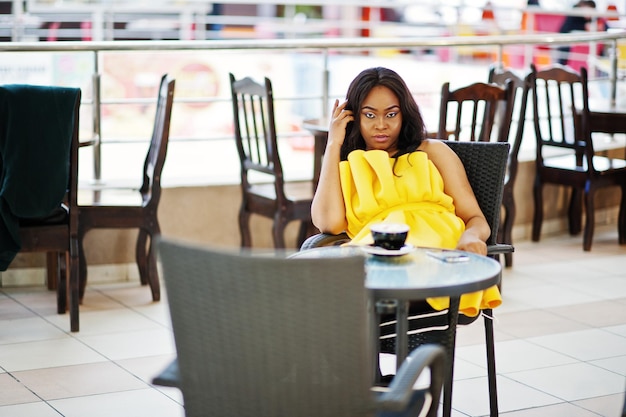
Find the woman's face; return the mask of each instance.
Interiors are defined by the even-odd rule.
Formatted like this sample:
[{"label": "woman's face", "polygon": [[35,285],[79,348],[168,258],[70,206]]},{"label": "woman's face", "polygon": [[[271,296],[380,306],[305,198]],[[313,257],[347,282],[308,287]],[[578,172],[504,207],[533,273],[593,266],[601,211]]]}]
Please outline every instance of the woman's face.
[{"label": "woman's face", "polygon": [[398,140],[402,125],[402,116],[398,97],[388,88],[384,86],[375,86],[368,94],[365,98],[360,109],[360,131],[366,145],[366,150],[385,150],[391,155],[396,154]]}]

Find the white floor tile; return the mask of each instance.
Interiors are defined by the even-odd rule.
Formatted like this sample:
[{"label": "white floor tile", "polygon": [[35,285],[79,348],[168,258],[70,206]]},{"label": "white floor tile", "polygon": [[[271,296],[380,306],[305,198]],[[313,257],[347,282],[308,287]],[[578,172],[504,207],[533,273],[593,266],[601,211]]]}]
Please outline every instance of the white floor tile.
[{"label": "white floor tile", "polygon": [[[597,417],[600,415],[584,408],[571,403],[558,403],[560,404],[551,405],[539,408],[530,408],[499,414],[503,417]],[[600,414],[609,417],[615,414]]]},{"label": "white floor tile", "polygon": [[64,366],[98,362],[107,361],[106,357],[77,340],[73,338],[66,338],[7,345],[3,345],[0,351],[0,367],[10,372],[60,366]]},{"label": "white floor tile", "polygon": [[83,342],[110,360],[117,360],[150,356],[173,354],[176,352],[172,332],[166,329],[158,328],[157,329],[143,330],[119,333],[113,333],[80,337]]},{"label": "white floor tile", "polygon": [[[498,342],[496,348],[496,368],[498,373],[503,374],[526,370],[537,369],[551,366],[575,363],[576,359],[549,349],[533,344],[523,340],[511,340],[513,341]],[[475,364],[486,367],[486,359],[484,346],[471,346],[457,349],[457,356]]]},{"label": "white floor tile", "polygon": [[544,283],[531,288],[521,289],[512,294],[506,293],[506,298],[503,302],[510,300],[517,300],[530,306],[536,308],[542,308],[593,302],[603,300],[600,297],[591,295],[581,291],[563,287],[557,284],[544,282]]},{"label": "white floor tile", "polygon": [[582,361],[586,361],[609,358],[622,355],[626,352],[626,338],[614,334],[600,329],[589,329],[580,331],[530,338],[529,337],[528,341],[572,357]]},{"label": "white floor tile", "polygon": [[574,402],[574,404],[583,408],[594,412],[602,416],[621,416],[624,408],[624,393],[619,394],[593,398]]},{"label": "white floor tile", "polygon": [[[164,328],[159,323],[137,312],[130,309],[122,308],[118,308],[106,310],[80,312],[80,332],[75,335],[81,337],[100,334],[115,333],[122,331],[131,331],[151,329],[159,329]],[[63,328],[69,331],[69,321],[67,315],[56,315],[46,318]]]},{"label": "white floor tile", "polygon": [[113,392],[145,389],[147,384],[112,362],[100,362],[98,363],[50,368],[18,372],[14,374],[19,381],[30,388],[36,395],[44,400],[49,400]]},{"label": "white floor tile", "polygon": [[[561,402],[562,400],[527,385],[500,376],[497,380],[499,409],[501,413],[522,408],[533,407],[540,407]],[[487,380],[486,378],[474,378],[476,379],[455,381],[453,389],[453,408],[468,416],[484,416],[489,415],[489,398]]]},{"label": "white floor tile", "polygon": [[[626,356],[619,356],[617,357],[610,358],[599,360],[587,362],[591,364],[622,375],[626,377]],[[625,380],[625,389],[626,387],[626,378]]]},{"label": "white floor tile", "polygon": [[506,376],[519,382],[566,401],[572,401],[622,393],[625,387],[623,376],[582,362],[578,363],[507,374]]},{"label": "white floor tile", "polygon": [[8,344],[50,339],[63,338],[68,337],[66,333],[61,330],[41,317],[35,316],[36,317],[23,318],[11,320],[0,320],[0,344]]},{"label": "white floor tile", "polygon": [[49,405],[44,402],[34,402],[36,403],[31,403],[7,406],[0,407],[0,417],[59,417],[59,413]]},{"label": "white floor tile", "polygon": [[65,417],[109,417],[113,416],[122,417],[184,417],[184,408],[156,389],[146,389],[116,393],[96,395],[51,401],[50,404],[55,408]]}]

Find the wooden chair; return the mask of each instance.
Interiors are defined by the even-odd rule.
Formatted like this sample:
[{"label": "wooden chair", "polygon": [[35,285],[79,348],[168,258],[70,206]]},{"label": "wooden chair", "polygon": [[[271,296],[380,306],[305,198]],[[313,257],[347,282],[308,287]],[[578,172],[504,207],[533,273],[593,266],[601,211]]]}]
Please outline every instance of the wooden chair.
[{"label": "wooden chair", "polygon": [[299,247],[312,229],[310,208],[313,196],[313,185],[311,181],[293,182],[285,182],[279,151],[275,121],[273,92],[270,80],[266,77],[264,84],[260,84],[248,77],[237,81],[231,72],[230,77],[234,122],[235,137],[241,165],[241,178],[242,200],[239,213],[239,224],[242,247],[251,247],[250,217],[253,213],[273,220],[272,235],[275,248],[285,248],[284,230],[290,221],[301,221],[297,244]]},{"label": "wooden chair", "polygon": [[543,188],[545,184],[553,184],[567,187],[572,190],[569,211],[569,230],[572,235],[580,232],[582,224],[582,207],[584,201],[585,215],[585,224],[583,242],[583,249],[587,251],[591,250],[595,219],[595,205],[594,200],[596,191],[603,188],[617,186],[621,188],[621,200],[618,218],[618,239],[620,244],[626,244],[626,160],[596,155],[591,137],[592,131],[603,131],[607,126],[591,124],[588,97],[587,72],[583,66],[578,73],[567,67],[556,65],[539,71],[532,64],[530,81],[532,86],[533,117],[536,139],[536,175],[533,189],[534,199],[534,214],[532,230],[532,241],[539,241],[543,217]]},{"label": "wooden chair", "polygon": [[[15,252],[47,252],[49,261],[58,269],[48,271],[48,277],[59,281],[49,285],[57,289],[57,309],[59,314],[64,314],[69,308],[71,332],[79,332],[78,259],[77,243],[78,229],[77,188],[78,175],[79,115],[81,90],[74,88],[17,85],[0,86],[0,111],[3,115],[3,136],[0,140],[0,177],[2,181],[0,196],[2,211],[2,256],[8,254],[4,247],[5,239],[12,237],[16,243]],[[23,146],[15,146],[16,142]]]},{"label": "wooden chair", "polygon": [[[529,91],[529,83],[527,77],[522,78],[515,73],[508,69],[502,69],[496,66],[491,66],[489,71],[488,82],[496,84],[504,87],[510,81],[513,85],[513,93],[514,107],[510,110],[518,116],[511,118],[511,127],[515,126],[515,129],[509,129],[509,135],[508,140],[511,145],[504,185],[502,203],[504,210],[499,229],[498,241],[507,244],[512,244],[512,231],[516,214],[516,207],[514,197],[514,187],[518,169],[518,156],[524,132]],[[506,267],[511,267],[513,263],[513,253],[506,253],[504,255]],[[500,107],[497,111],[502,112],[507,112],[507,105],[501,102]]]},{"label": "wooden chair", "polygon": [[[447,81],[442,87],[441,93],[438,138],[460,141],[476,141],[487,142],[492,141],[492,132],[495,126],[496,132],[495,141],[502,142],[508,142],[515,95],[515,90],[513,84],[502,87],[494,84],[476,83],[461,87],[455,90],[450,90],[450,85]],[[496,112],[502,106],[504,107],[504,111]]]},{"label": "wooden chair", "polygon": [[[150,285],[153,301],[160,301],[160,288],[154,244],[154,238],[160,234],[160,227],[158,219],[158,207],[161,195],[161,175],[166,158],[175,85],[175,81],[166,74],[162,77],[159,89],[153,132],[143,168],[142,184],[138,191],[133,191],[134,204],[121,200],[116,190],[104,189],[98,192],[100,200],[80,205],[79,239],[81,299],[83,295],[87,280],[87,266],[83,243],[85,235],[89,230],[97,228],[134,228],[139,229],[136,245],[136,259],[142,285]],[[106,194],[112,191],[115,193],[109,198]]]},{"label": "wooden chair", "polygon": [[[503,254],[515,251],[512,245],[498,243],[498,232],[504,181],[510,146],[508,143],[482,142],[465,142],[447,141],[448,145],[454,150],[462,161],[471,185],[480,207],[487,220],[492,232],[487,241],[488,256],[495,258]],[[448,349],[448,355],[455,354],[450,348],[450,343],[445,332],[437,331],[430,331],[433,327],[444,328],[448,325],[447,311],[435,315],[428,313],[421,316],[411,317],[411,329],[425,329],[409,335],[410,348],[415,348],[425,343],[436,343],[441,344]],[[493,310],[483,310],[485,332],[491,417],[498,417],[498,410],[495,353],[495,344],[493,330]],[[303,244],[301,250],[324,246],[341,244],[350,240],[346,234],[333,235],[320,233],[307,238]],[[461,314],[458,318],[458,325],[469,325],[481,316],[470,317]],[[395,342],[392,338],[384,349],[389,352],[395,352]]]},{"label": "wooden chair", "polygon": [[[287,259],[280,257],[255,256],[161,239],[159,249],[178,359],[155,382],[181,387],[187,417],[211,415],[227,417],[265,416],[336,417],[368,416],[393,417],[424,415],[436,417],[444,377],[445,355],[440,347],[431,345],[415,350],[402,365],[388,390],[372,386],[375,363],[371,345],[368,292],[364,284],[365,276],[364,257],[356,256],[332,259]],[[417,378],[426,367],[431,369],[430,383],[423,389],[414,388]]]}]

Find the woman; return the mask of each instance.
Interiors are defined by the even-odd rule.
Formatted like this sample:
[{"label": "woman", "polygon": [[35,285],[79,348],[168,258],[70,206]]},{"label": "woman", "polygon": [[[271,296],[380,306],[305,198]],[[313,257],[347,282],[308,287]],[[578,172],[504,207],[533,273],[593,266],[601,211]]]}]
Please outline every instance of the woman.
[{"label": "woman", "polygon": [[[336,234],[345,231],[352,240],[351,244],[368,244],[372,242],[369,228],[370,224],[387,221],[406,223],[411,227],[406,242],[419,246],[459,249],[483,255],[487,253],[486,241],[490,234],[490,229],[473,193],[461,161],[456,154],[443,141],[426,139],[425,126],[417,104],[406,84],[398,74],[390,69],[378,67],[364,70],[349,85],[346,102],[335,101],[332,112],[327,144],[317,190],[312,203],[312,221],[322,232]],[[494,287],[486,291],[465,295],[461,298],[461,311],[474,317],[482,308],[493,308],[501,303],[499,291]],[[440,310],[448,307],[448,298],[427,300],[433,308]]]}]

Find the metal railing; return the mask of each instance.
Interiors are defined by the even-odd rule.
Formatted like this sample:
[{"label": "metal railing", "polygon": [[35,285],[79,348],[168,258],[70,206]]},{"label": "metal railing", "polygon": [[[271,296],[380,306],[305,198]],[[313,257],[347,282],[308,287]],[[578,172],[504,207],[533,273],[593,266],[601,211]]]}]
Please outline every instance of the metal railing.
[{"label": "metal railing", "polygon": [[[205,52],[218,51],[258,52],[265,51],[294,51],[320,54],[323,60],[322,89],[320,96],[321,114],[326,115],[330,98],[329,83],[329,56],[336,54],[370,53],[381,50],[438,50],[444,48],[472,47],[476,48],[489,47],[495,48],[496,54],[494,61],[503,65],[503,58],[509,46],[524,47],[524,65],[526,69],[532,60],[533,47],[538,46],[553,47],[572,43],[601,44],[608,46],[610,64],[608,73],[610,105],[615,105],[617,92],[618,72],[618,41],[625,38],[625,33],[595,33],[506,35],[490,36],[471,36],[392,38],[326,38],[304,39],[259,39],[252,42],[248,40],[178,41],[119,41],[97,42],[38,42],[0,43],[0,52],[23,53],[50,53],[54,52],[77,53],[89,53],[93,55],[92,102],[93,133],[90,143],[94,148],[94,178],[100,179],[102,134],[101,130],[102,104],[104,99],[101,92],[100,73],[100,55],[107,52],[142,52],[155,51],[162,52],[201,51]],[[597,58],[591,53],[588,60],[590,69],[596,64]]]}]

